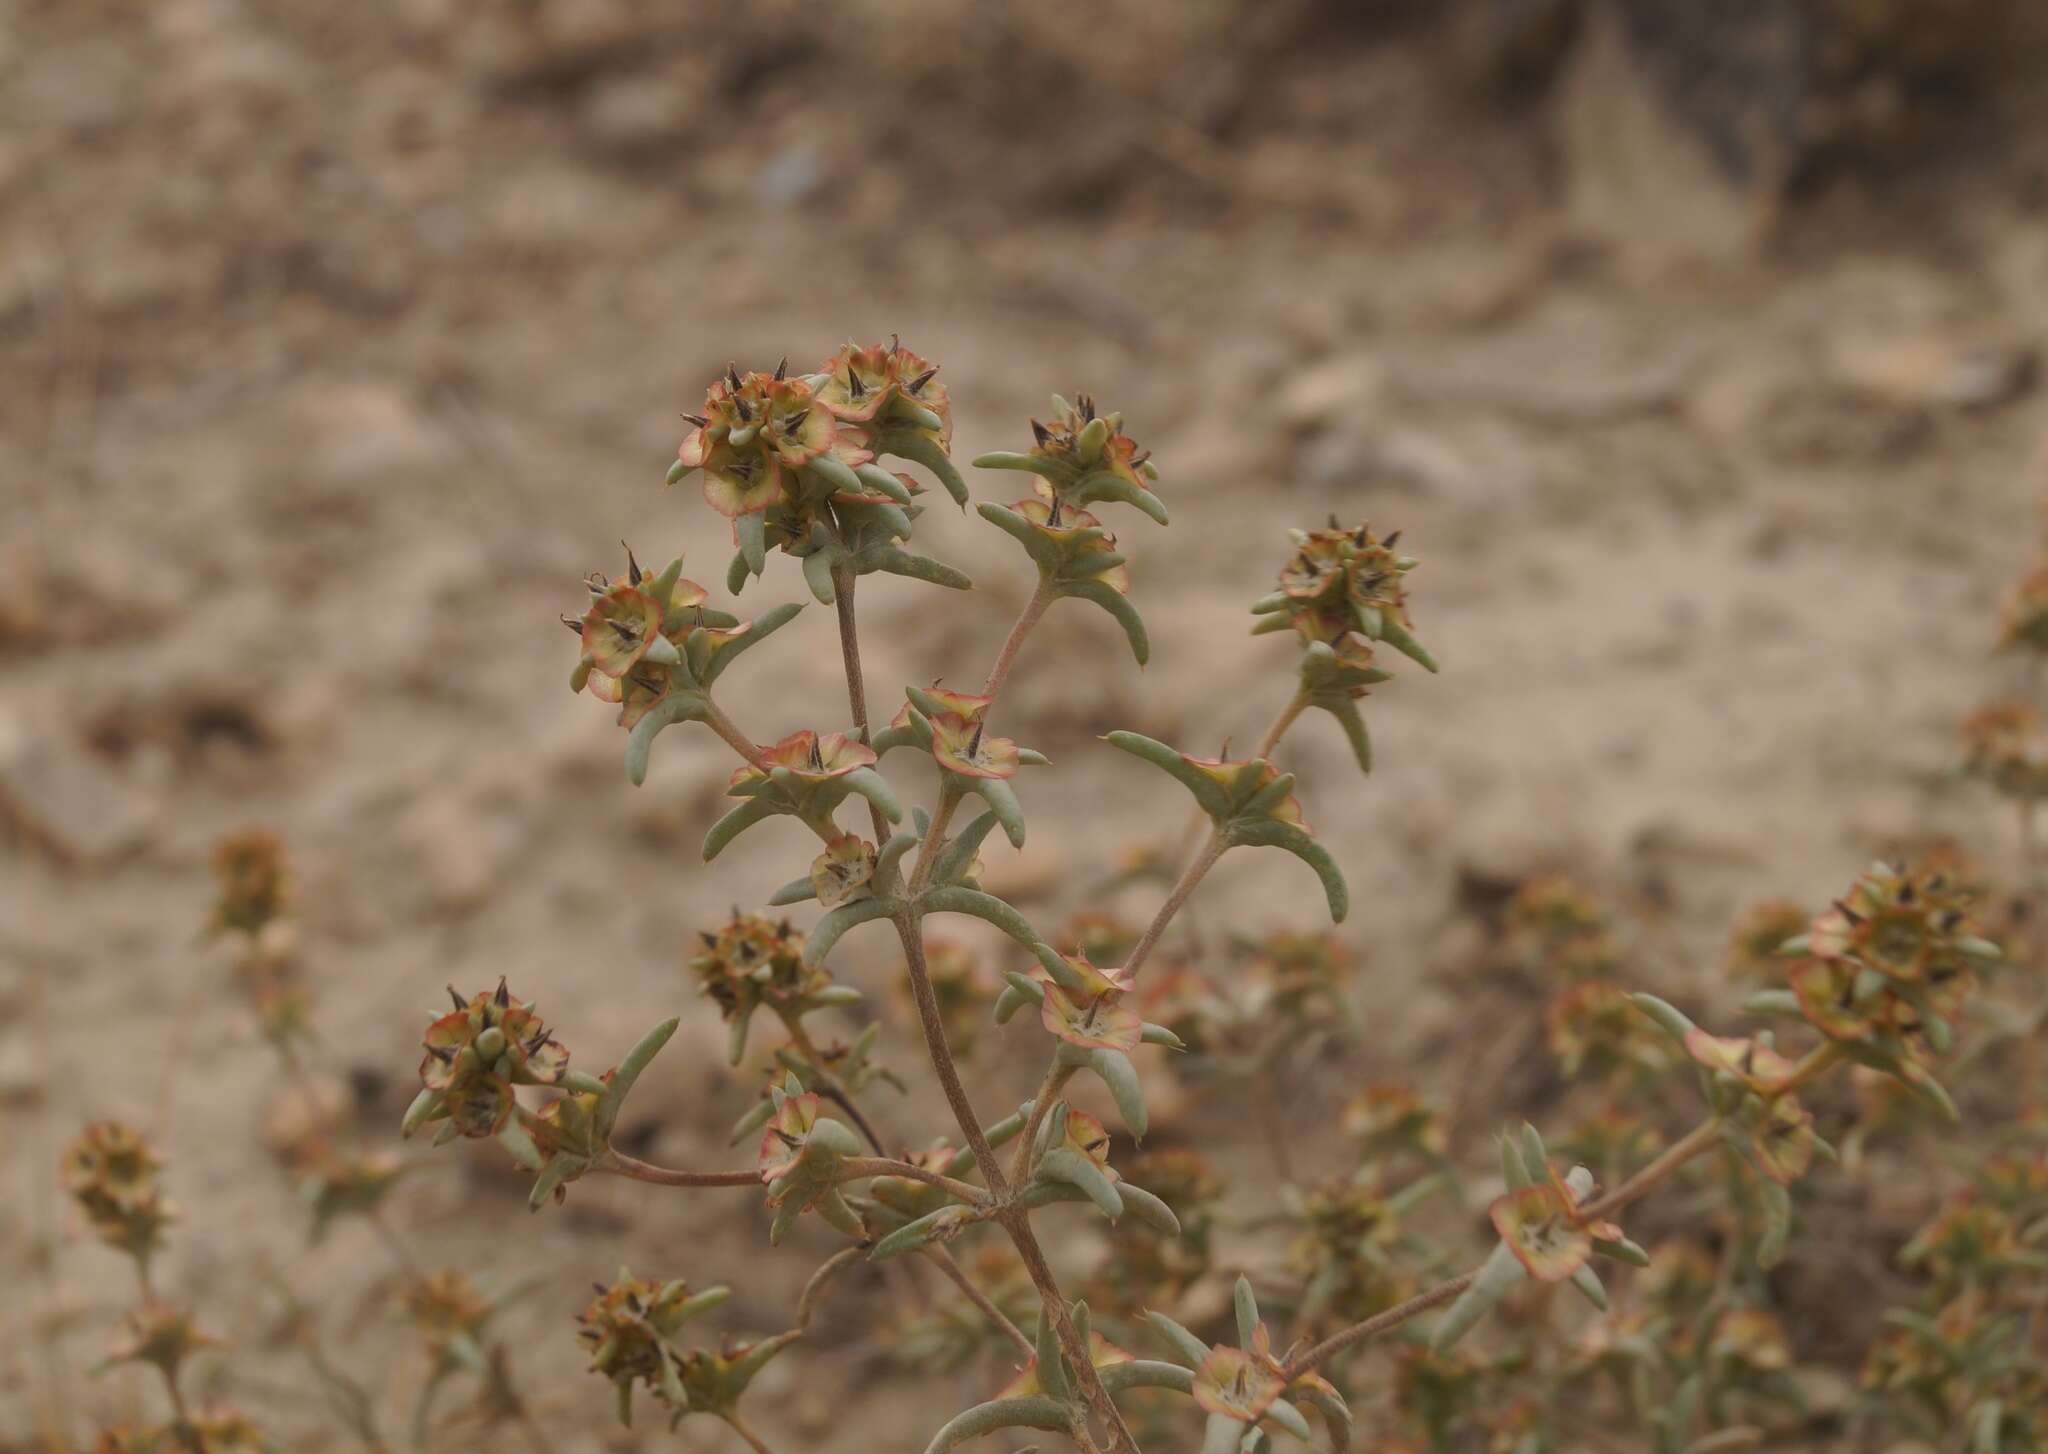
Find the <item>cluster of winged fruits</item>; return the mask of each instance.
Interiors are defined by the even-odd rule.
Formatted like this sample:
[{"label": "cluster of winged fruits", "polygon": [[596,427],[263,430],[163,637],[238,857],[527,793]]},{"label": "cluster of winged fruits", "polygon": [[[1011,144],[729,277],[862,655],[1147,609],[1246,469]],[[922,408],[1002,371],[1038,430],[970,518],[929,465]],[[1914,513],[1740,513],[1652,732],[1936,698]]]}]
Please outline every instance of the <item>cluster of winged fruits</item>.
[{"label": "cluster of winged fruits", "polygon": [[[1967,891],[1942,869],[1876,866],[1816,920],[1772,916],[1760,953],[1775,967],[1749,1009],[1789,1020],[1807,1048],[1782,1048],[1775,1033],[1717,1036],[1662,1000],[1615,987],[1568,895],[1525,893],[1524,916],[1573,966],[1548,1024],[1568,1074],[1693,1067],[1699,1123],[1652,1154],[1615,1141],[1589,1165],[1556,1161],[1533,1126],[1500,1139],[1502,1189],[1487,1209],[1498,1242],[1479,1264],[1421,1287],[1389,1279],[1380,1235],[1400,1214],[1372,1173],[1287,1204],[1303,1295],[1284,1346],[1240,1276],[1228,1338],[1203,1339],[1158,1306],[1210,1270],[1215,1181],[1193,1153],[1145,1153],[1112,1165],[1112,1129],[1070,1098],[1077,1077],[1090,1077],[1134,1141],[1149,1127],[1144,1068],[1177,1058],[1217,1078],[1261,1074],[1348,1013],[1344,945],[1308,934],[1244,942],[1260,996],[1234,1003],[1156,958],[1189,897],[1231,850],[1278,847],[1314,871],[1334,921],[1349,909],[1344,877],[1312,833],[1275,750],[1311,707],[1333,719],[1362,771],[1373,764],[1361,703],[1395,656],[1437,670],[1413,632],[1406,581],[1417,562],[1364,525],[1299,530],[1251,629],[1294,643],[1292,681],[1262,739],[1244,759],[1201,758],[1132,731],[1107,733],[1109,746],[1172,777],[1194,800],[1185,833],[1130,860],[1122,878],[1160,884],[1157,912],[1127,931],[1099,913],[1047,935],[983,883],[979,851],[992,832],[1024,844],[1023,778],[1047,758],[993,731],[1005,686],[1045,612],[1068,597],[1106,610],[1142,666],[1150,650],[1123,550],[1094,510],[1119,505],[1166,525],[1154,467],[1115,413],[1058,398],[1025,452],[980,454],[975,467],[1029,476],[1023,498],[974,508],[1029,556],[1037,582],[977,692],[909,685],[884,721],[871,716],[855,602],[860,580],[880,573],[965,591],[967,575],[911,548],[926,485],[883,461],[919,468],[964,509],[970,493],[952,458],[952,408],[936,367],[895,343],[843,349],[809,375],[729,370],[710,387],[668,481],[701,474],[704,499],[732,525],[731,594],[786,554],[837,620],[848,692],[805,727],[769,743],[730,716],[717,690],[727,670],[799,613],[789,602],[742,621],[669,564],[588,579],[571,686],[617,708],[629,778],[642,782],[657,735],[693,723],[735,756],[727,811],[705,836],[704,859],[772,818],[816,839],[808,865],[762,897],[769,908],[816,903],[810,929],[737,909],[688,964],[729,1026],[735,1067],[764,1011],[783,1031],[762,1093],[735,1130],[759,1141],[753,1166],[702,1171],[653,1165],[613,1144],[623,1107],[679,1021],[656,1023],[612,1068],[590,1074],[508,984],[465,996],[430,1024],[405,1133],[492,1141],[532,1175],[536,1209],[594,1173],[683,1188],[755,1189],[777,1245],[810,1213],[843,1243],[812,1274],[787,1331],[751,1342],[690,1346],[685,1326],[725,1301],[729,1290],[619,1272],[580,1315],[592,1370],[613,1384],[622,1421],[644,1394],[672,1420],[707,1415],[765,1451],[741,1401],[760,1370],[804,1334],[847,1267],[916,1257],[958,1289],[978,1332],[1015,1349],[1017,1376],[931,1434],[932,1454],[1005,1428],[1049,1431],[1088,1451],[1187,1446],[1182,1420],[1199,1417],[1203,1454],[1260,1454],[1278,1434],[1349,1449],[1357,1432],[1343,1389],[1360,1349],[1399,1331],[1407,1376],[1430,1367],[1521,1284],[1568,1285],[1605,1310],[1601,1262],[1651,1265],[1616,1217],[1696,1160],[1721,1157],[1747,1187],[1745,1255],[1764,1268],[1784,1254],[1796,1184],[1828,1146],[1800,1094],[1846,1066],[1953,1116],[1932,1067],[1949,1047],[1965,1002],[2000,952],[1966,917]],[[192,1413],[180,1395],[179,1366],[203,1340],[152,1292],[147,1269],[167,1221],[152,1154],[121,1127],[97,1126],[77,1146],[66,1177],[96,1231],[138,1260],[147,1306],[124,1355],[161,1369],[174,1418],[105,1450],[261,1448],[236,1415]],[[880,1084],[901,1084],[876,1056],[879,1019],[843,1043],[812,1019],[864,1003],[827,965],[842,936],[866,925],[894,936],[908,999],[954,1125],[919,1151],[889,1154],[861,1103]],[[276,844],[258,835],[224,847],[217,930],[236,941],[265,1031],[291,1064],[308,1015],[276,940],[286,895]],[[436,1353],[434,1380],[475,1375],[482,1404],[539,1439],[486,1322],[503,1303],[454,1274],[421,1275],[402,1255],[412,1313]],[[970,1097],[958,1067],[987,1029],[1029,1009],[1043,1030],[1044,1075],[1028,1101],[984,1110]],[[317,1229],[344,1213],[375,1217],[400,1168],[386,1155],[324,1137],[303,1162]],[[1346,1123],[1419,1154],[1436,1189],[1455,1181],[1429,1113],[1397,1088],[1366,1087]],[[1115,1224],[1110,1258],[1078,1296],[1063,1288],[1039,1241],[1047,1219],[1080,1214]],[[954,915],[980,919],[1013,943],[1013,962],[984,995],[967,951],[925,927]],[[1715,1393],[1685,1373],[1658,1415],[1659,1450],[1682,1451]],[[892,752],[933,763],[931,803],[908,809],[882,763]],[[1526,1434],[1493,1446],[1529,1454],[1550,1446]]]}]

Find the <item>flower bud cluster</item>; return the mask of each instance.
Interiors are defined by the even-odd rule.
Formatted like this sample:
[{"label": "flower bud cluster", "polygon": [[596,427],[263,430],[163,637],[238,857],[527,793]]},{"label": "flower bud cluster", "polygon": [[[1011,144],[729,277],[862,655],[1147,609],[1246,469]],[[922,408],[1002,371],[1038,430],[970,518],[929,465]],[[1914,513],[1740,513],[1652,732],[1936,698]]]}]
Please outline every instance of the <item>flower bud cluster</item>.
[{"label": "flower bud cluster", "polygon": [[161,1162],[139,1132],[117,1122],[100,1122],[87,1126],[66,1152],[62,1168],[63,1185],[93,1231],[105,1244],[144,1260],[162,1244],[165,1229],[176,1219],[176,1209],[160,1189]]},{"label": "flower bud cluster", "polygon": [[466,998],[449,988],[455,1009],[434,1021],[426,1031],[419,1077],[432,1100],[409,1125],[442,1123],[442,1136],[490,1137],[502,1130],[513,1114],[515,1085],[560,1085],[568,1072],[568,1051],[556,1041],[529,1004],[514,999],[502,978],[496,989]]}]

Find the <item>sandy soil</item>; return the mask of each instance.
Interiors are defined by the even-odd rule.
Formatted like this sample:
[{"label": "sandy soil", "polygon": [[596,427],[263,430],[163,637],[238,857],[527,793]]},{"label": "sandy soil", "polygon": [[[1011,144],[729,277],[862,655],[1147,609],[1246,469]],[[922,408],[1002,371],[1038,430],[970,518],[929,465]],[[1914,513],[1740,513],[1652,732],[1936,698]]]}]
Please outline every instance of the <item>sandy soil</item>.
[{"label": "sandy soil", "polygon": [[[0,1263],[19,1295],[0,1353],[0,1447],[147,1403],[141,1378],[82,1376],[127,1288],[68,1220],[52,1187],[55,1149],[85,1117],[135,1118],[161,1137],[187,1218],[164,1276],[243,1349],[212,1376],[306,1450],[347,1447],[318,1414],[257,1268],[278,1268],[320,1311],[328,1351],[401,1401],[418,1372],[377,1246],[353,1224],[313,1250],[259,1131],[284,1089],[196,934],[213,838],[250,821],[278,828],[295,851],[328,1073],[351,1083],[380,1135],[407,1098],[417,1032],[444,985],[510,979],[548,1011],[583,1064],[607,1063],[650,1021],[681,1012],[686,1027],[637,1100],[648,1155],[711,1166],[748,1091],[722,1071],[722,1029],[680,969],[693,932],[798,872],[811,850],[772,827],[705,868],[694,851],[729,767],[708,737],[665,736],[645,788],[627,786],[609,713],[563,689],[581,573],[617,567],[619,537],[718,586],[730,544],[692,487],[662,490],[685,410],[728,357],[759,365],[893,332],[946,366],[965,452],[1021,445],[1050,391],[1093,390],[1156,455],[1174,526],[1119,520],[1156,649],[1141,679],[1101,614],[1062,606],[1029,647],[1005,727],[1059,766],[1026,786],[1032,842],[990,871],[1048,923],[1180,803],[1093,738],[1122,725],[1204,749],[1254,736],[1289,689],[1287,650],[1244,629],[1295,525],[1335,513],[1406,531],[1420,626],[1446,670],[1403,674],[1369,703],[1381,767],[1361,782],[1328,723],[1309,721],[1287,745],[1310,815],[1351,875],[1372,1037],[1313,1077],[1317,1096],[1395,1075],[1453,1097],[1466,1077],[1473,888],[1565,866],[1632,913],[1634,978],[1711,1002],[1729,913],[1768,893],[1818,901],[1881,849],[1937,833],[2006,853],[2005,822],[1950,778],[1956,718],[2017,679],[1989,654],[1997,598],[2041,536],[2040,422],[2029,354],[2048,316],[2048,226],[2035,191],[1925,180],[1882,207],[1853,185],[1811,200],[1760,249],[1710,264],[1650,268],[1556,209],[1558,156],[1530,117],[1445,97],[1427,46],[1346,36],[1254,100],[1261,124],[1228,147],[1189,131],[1162,100],[1223,73],[1182,68],[1172,23],[1133,9],[1064,56],[907,6],[803,24],[786,5],[743,37],[599,3],[497,7],[411,0],[374,21],[341,7],[170,0],[147,8],[15,3],[0,51],[0,779],[17,831],[0,845],[0,1097],[7,1127]],[[723,1327],[772,1331],[830,1238],[812,1227],[768,1258],[753,1197],[595,1184],[538,1218],[489,1154],[433,1156],[397,1195],[423,1257],[545,1275],[504,1324],[560,1449],[725,1448],[717,1428],[620,1435],[568,1332],[583,1287],[620,1265],[736,1285]],[[1001,1378],[988,1364],[918,1382],[875,1363],[862,1302],[843,1299],[833,1328],[766,1378],[759,1423],[780,1449],[904,1446]],[[900,582],[862,588],[871,682],[977,681],[1026,584],[1007,541],[939,506],[929,544],[983,587],[964,602]],[[831,615],[815,607],[734,675],[733,712],[759,736],[845,725]],[[839,964],[893,1019],[890,1056],[914,1090],[879,1113],[891,1138],[921,1144],[941,1123],[878,941],[853,938]],[[1276,854],[1229,862],[1203,903],[1210,921],[1312,926],[1314,882]],[[1038,1051],[1021,1032],[976,1070],[991,1104],[1025,1094]],[[1101,51],[1158,45],[1162,62],[1114,86]],[[784,561],[741,609],[805,594]],[[1485,1105],[1458,1133],[1477,1147],[1504,1109]],[[1013,477],[980,475],[977,495],[1012,499]]]}]

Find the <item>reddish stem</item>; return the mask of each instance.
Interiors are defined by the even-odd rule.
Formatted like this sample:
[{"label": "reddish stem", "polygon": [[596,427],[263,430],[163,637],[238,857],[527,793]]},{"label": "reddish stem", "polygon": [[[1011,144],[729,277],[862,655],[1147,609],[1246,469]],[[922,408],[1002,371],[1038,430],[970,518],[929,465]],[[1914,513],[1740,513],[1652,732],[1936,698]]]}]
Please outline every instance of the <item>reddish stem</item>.
[{"label": "reddish stem", "polygon": [[732,1187],[761,1185],[760,1173],[755,1170],[704,1172],[673,1169],[652,1164],[614,1150],[592,1168],[652,1184],[689,1187]]},{"label": "reddish stem", "polygon": [[999,651],[984,684],[982,695],[993,698],[999,694],[1014,664],[1023,643],[1054,599],[1046,580],[1041,576],[1038,586],[1024,607]]}]

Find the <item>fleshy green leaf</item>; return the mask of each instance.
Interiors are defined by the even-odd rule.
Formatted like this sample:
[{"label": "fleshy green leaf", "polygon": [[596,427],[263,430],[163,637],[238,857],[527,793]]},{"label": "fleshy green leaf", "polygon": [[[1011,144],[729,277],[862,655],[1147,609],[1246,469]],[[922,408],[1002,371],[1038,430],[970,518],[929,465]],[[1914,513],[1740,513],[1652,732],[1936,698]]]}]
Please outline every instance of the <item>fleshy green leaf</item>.
[{"label": "fleshy green leaf", "polygon": [[1141,616],[1126,596],[1104,581],[1093,580],[1062,584],[1060,594],[1091,602],[1111,614],[1123,630],[1135,660],[1141,668],[1149,661],[1149,637]]},{"label": "fleshy green leaf", "polygon": [[981,814],[945,844],[933,867],[934,882],[943,885],[956,883],[967,870],[987,835],[997,822],[995,813],[991,811]]},{"label": "fleshy green leaf", "polygon": [[1124,1209],[1123,1200],[1116,1187],[1093,1161],[1066,1145],[1055,1145],[1039,1158],[1036,1171],[1041,1178],[1064,1182],[1078,1188],[1111,1220],[1119,1219]]},{"label": "fleshy green leaf", "polygon": [[882,430],[876,438],[875,452],[905,459],[923,467],[935,477],[960,507],[964,508],[969,498],[968,488],[943,448],[928,435],[906,430]]},{"label": "fleshy green leaf", "polygon": [[806,938],[803,958],[807,964],[818,965],[845,932],[861,924],[893,915],[900,906],[900,901],[892,898],[870,898],[842,905],[821,918]]},{"label": "fleshy green leaf", "polygon": [[785,811],[775,799],[765,796],[747,798],[719,819],[708,831],[703,844],[702,855],[705,862],[713,861],[741,832]]},{"label": "fleshy green leaf", "polygon": [[1227,831],[1228,841],[1235,845],[1277,847],[1294,854],[1315,871],[1323,887],[1332,921],[1341,923],[1348,913],[1348,893],[1342,874],[1328,852],[1312,836],[1289,824],[1270,819],[1248,821],[1242,819],[1232,822]]},{"label": "fleshy green leaf", "polygon": [[919,916],[948,912],[970,915],[990,923],[1031,952],[1057,977],[1070,976],[1071,972],[1054,951],[1041,940],[1021,913],[998,897],[957,884],[950,884],[927,890],[915,901]]},{"label": "fleshy green leaf", "polygon": [[1219,783],[1194,768],[1176,750],[1164,743],[1134,732],[1117,730],[1104,735],[1105,741],[1166,771],[1190,791],[1204,811],[1215,817],[1227,814],[1231,806]]},{"label": "fleshy green leaf", "polygon": [[993,1401],[976,1406],[957,1416],[942,1428],[927,1447],[925,1454],[944,1454],[961,1444],[1004,1428],[1023,1427],[1055,1432],[1066,1432],[1071,1426],[1065,1405],[1052,1397],[1035,1396]]},{"label": "fleshy green leaf", "polygon": [[1209,1354],[1209,1347],[1182,1325],[1165,1314],[1154,1310],[1146,1310],[1143,1316],[1171,1345],[1190,1370],[1199,1367]]},{"label": "fleshy green leaf", "polygon": [[1516,1285],[1528,1275],[1506,1242],[1497,1245],[1473,1282],[1458,1298],[1432,1332],[1430,1346],[1436,1352],[1446,1351],[1458,1341]]}]

